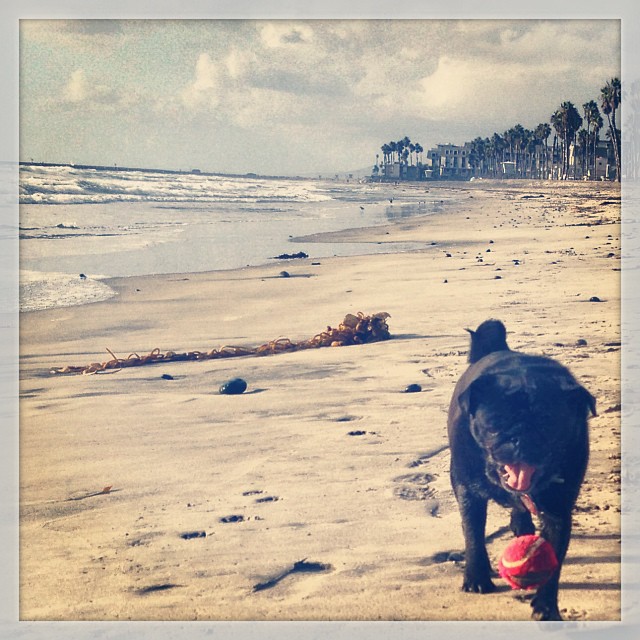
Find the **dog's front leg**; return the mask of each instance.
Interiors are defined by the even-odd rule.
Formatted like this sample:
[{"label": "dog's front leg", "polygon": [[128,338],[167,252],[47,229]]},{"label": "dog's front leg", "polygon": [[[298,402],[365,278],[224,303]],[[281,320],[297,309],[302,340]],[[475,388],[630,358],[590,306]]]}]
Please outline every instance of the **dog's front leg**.
[{"label": "dog's front leg", "polygon": [[558,606],[558,593],[560,573],[569,544],[571,532],[571,511],[559,516],[553,516],[543,513],[541,517],[542,523],[541,535],[553,546],[559,563],[558,568],[547,582],[539,588],[531,604],[533,611],[532,617],[537,620],[546,621],[557,621],[562,620]]},{"label": "dog's front leg", "polygon": [[495,591],[495,586],[491,579],[491,568],[486,548],[485,537],[485,531],[487,512],[487,500],[473,494],[465,488],[459,486],[456,493],[462,518],[462,524],[465,541],[465,557],[466,561],[463,585],[463,590],[467,592],[488,593]]}]

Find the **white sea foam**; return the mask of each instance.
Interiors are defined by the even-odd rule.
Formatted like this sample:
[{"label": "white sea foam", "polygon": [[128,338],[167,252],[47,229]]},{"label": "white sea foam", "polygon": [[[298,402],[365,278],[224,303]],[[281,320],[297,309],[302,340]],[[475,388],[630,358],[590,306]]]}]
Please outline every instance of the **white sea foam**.
[{"label": "white sea foam", "polygon": [[19,305],[20,311],[30,311],[71,306],[107,300],[117,294],[109,286],[95,278],[81,278],[79,274],[73,275],[62,273],[21,270],[19,276]]},{"label": "white sea foam", "polygon": [[274,201],[279,202],[314,202],[331,200],[331,195],[322,192],[314,181],[289,180],[230,177],[192,173],[157,172],[140,170],[95,169],[58,166],[23,165],[20,170],[19,194],[21,204],[62,204],[132,202],[241,202],[253,203]]},{"label": "white sea foam", "polygon": [[292,243],[290,238],[329,231],[380,224],[394,219],[437,211],[440,204],[425,205],[423,194],[414,189],[408,194],[403,188],[395,193],[393,185],[349,184],[325,181],[247,178],[141,171],[24,165],[20,168],[20,309],[25,311],[80,304],[109,298],[114,294],[94,273],[114,277],[232,269],[268,263],[276,255],[303,251],[314,257],[408,250],[417,247],[345,243],[326,244]]}]

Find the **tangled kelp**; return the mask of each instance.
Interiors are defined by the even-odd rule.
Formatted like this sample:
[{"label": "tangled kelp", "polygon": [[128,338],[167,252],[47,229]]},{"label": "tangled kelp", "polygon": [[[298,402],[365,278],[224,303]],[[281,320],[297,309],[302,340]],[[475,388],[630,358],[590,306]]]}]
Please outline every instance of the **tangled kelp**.
[{"label": "tangled kelp", "polygon": [[52,374],[80,374],[110,373],[129,367],[140,366],[149,364],[246,356],[260,356],[329,346],[334,347],[370,343],[390,339],[390,334],[386,320],[391,316],[384,311],[367,316],[360,311],[357,315],[347,314],[337,328],[328,326],[326,330],[305,341],[293,342],[288,338],[279,338],[256,347],[226,346],[206,352],[192,351],[181,353],[170,351],[162,353],[158,347],[144,357],[132,352],[127,358],[118,358],[111,350],[106,349],[113,359],[100,363],[94,363],[84,366],[67,366],[51,370]]}]

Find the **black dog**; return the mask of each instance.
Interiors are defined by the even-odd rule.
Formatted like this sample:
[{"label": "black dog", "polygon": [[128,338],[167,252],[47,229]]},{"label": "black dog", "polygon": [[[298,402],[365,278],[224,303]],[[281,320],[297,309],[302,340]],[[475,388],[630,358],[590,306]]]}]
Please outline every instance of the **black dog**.
[{"label": "black dog", "polygon": [[560,565],[548,582],[538,588],[532,602],[533,618],[539,620],[561,620],[557,602],[560,571],[570,540],[572,511],[585,473],[589,454],[588,413],[595,415],[595,400],[575,379],[567,369],[550,358],[528,355],[510,350],[507,344],[505,327],[499,320],[488,320],[471,332],[470,365],[455,387],[449,411],[448,429],[451,452],[451,480],[461,513],[466,550],[466,563],[463,588],[467,592],[486,593],[495,590],[485,543],[485,530],[488,499],[511,509],[510,528],[516,536],[536,533],[531,514],[539,516],[542,536],[553,545]]}]

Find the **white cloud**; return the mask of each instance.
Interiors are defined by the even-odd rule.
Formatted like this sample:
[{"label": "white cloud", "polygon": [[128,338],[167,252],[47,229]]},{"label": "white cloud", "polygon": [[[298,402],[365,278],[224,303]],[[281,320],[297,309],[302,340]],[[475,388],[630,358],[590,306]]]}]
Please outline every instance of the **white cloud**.
[{"label": "white cloud", "polygon": [[101,84],[89,79],[84,69],[80,68],[73,71],[70,76],[62,91],[62,102],[74,104],[78,104],[82,103],[83,108],[97,106],[105,107],[114,104],[127,102],[132,103],[134,100],[132,95],[126,99],[119,95],[112,89],[105,85]]},{"label": "white cloud", "polygon": [[240,51],[233,48],[224,60],[226,70],[230,78],[235,79],[239,78],[245,75],[250,67],[251,63],[255,61],[255,57],[250,51]]},{"label": "white cloud", "polygon": [[204,52],[200,54],[196,63],[194,80],[182,91],[182,101],[188,107],[195,108],[205,106],[216,107],[219,102],[219,71],[208,53]]},{"label": "white cloud", "polygon": [[[532,114],[532,104],[539,99],[540,76],[546,74],[541,65],[533,66],[518,62],[496,62],[476,58],[467,59],[442,56],[434,73],[420,80],[418,89],[409,100],[409,107],[424,118],[435,120],[464,120],[475,121],[504,119],[505,126],[513,124],[510,119],[524,120]],[[559,83],[564,75],[562,65],[555,65],[552,70]]]},{"label": "white cloud", "polygon": [[72,73],[70,78],[64,88],[63,93],[64,99],[69,102],[81,102],[87,99],[89,93],[89,89],[86,75],[83,69],[77,69]]}]

